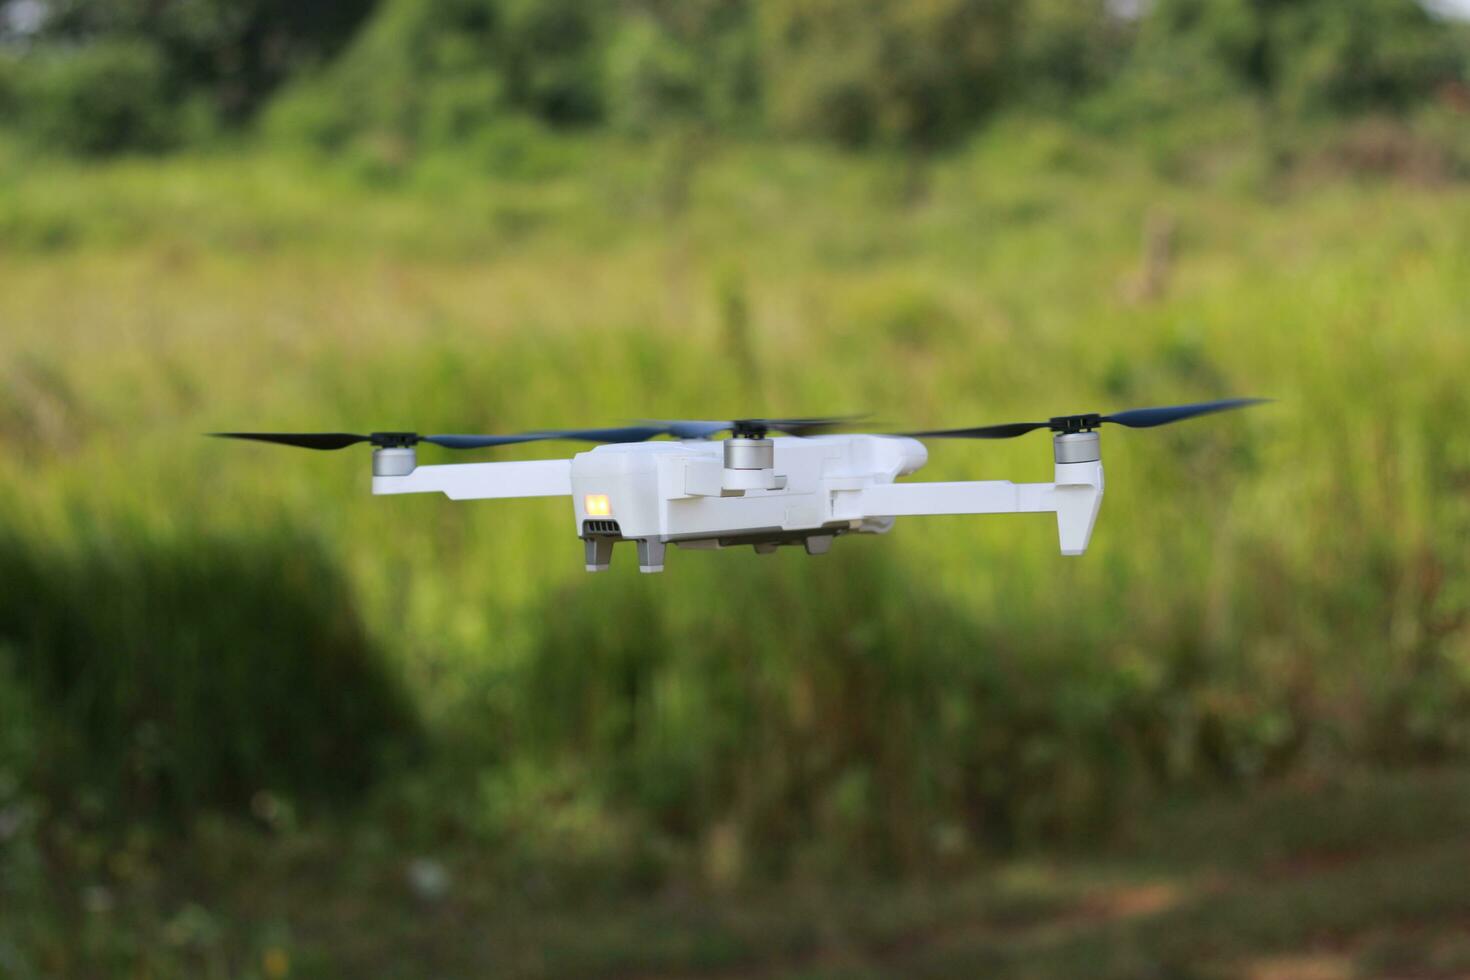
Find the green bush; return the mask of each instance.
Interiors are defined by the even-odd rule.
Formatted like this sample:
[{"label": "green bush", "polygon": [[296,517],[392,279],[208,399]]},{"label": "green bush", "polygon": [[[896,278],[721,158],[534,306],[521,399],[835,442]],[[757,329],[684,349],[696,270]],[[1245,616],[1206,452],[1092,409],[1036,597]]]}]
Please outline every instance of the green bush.
[{"label": "green bush", "polygon": [[1002,87],[1006,83],[1007,49],[1018,14],[1012,4],[972,0],[944,0],[919,5],[899,0],[866,0],[858,5],[840,0],[819,0],[809,3],[766,3],[761,6],[762,60],[770,113],[775,125],[789,132],[825,136],[853,146],[877,143],[933,145],[951,140],[1002,100]]},{"label": "green bush", "polygon": [[1428,95],[1436,84],[1457,75],[1465,57],[1455,32],[1433,18],[1417,0],[1359,0],[1353,3],[1313,0],[1261,4],[1252,0],[1160,0],[1145,18],[1134,59],[1146,63],[1156,59],[1176,60],[1181,44],[1204,73],[1221,72],[1240,87],[1292,111],[1353,112],[1382,107],[1401,107]]},{"label": "green bush", "polygon": [[282,531],[236,539],[208,533],[161,537],[127,525],[88,521],[65,546],[7,530],[0,537],[0,653],[8,654],[3,677],[26,693],[31,719],[31,778],[39,792],[63,809],[81,805],[117,817],[185,814],[201,806],[242,807],[260,790],[304,798],[330,798],[364,789],[385,757],[413,733],[411,713],[365,632],[341,576],[313,541]]},{"label": "green bush", "polygon": [[333,149],[355,141],[388,158],[410,159],[426,148],[466,146],[478,131],[511,115],[524,114],[552,125],[574,125],[598,120],[602,112],[601,18],[596,7],[568,0],[550,3],[521,0],[389,0],[339,61],[289,94],[273,108],[267,123],[271,133]]},{"label": "green bush", "polygon": [[1106,127],[1195,112],[1219,102],[1248,97],[1294,117],[1404,108],[1427,100],[1443,81],[1466,77],[1466,32],[1431,16],[1417,0],[1290,0],[1158,0],[1137,19],[1123,17],[1105,0],[928,0],[632,0],[614,5],[568,0],[344,0],[302,6],[279,0],[119,0],[71,0],[54,5],[32,53],[0,66],[0,110],[9,100],[43,144],[86,155],[167,147],[254,117],[285,81],[296,83],[272,104],[268,129],[274,136],[336,150],[354,143],[350,157],[370,172],[396,173],[425,151],[468,146],[482,130],[516,114],[556,128],[609,123],[640,136],[688,126],[752,129],[860,146],[930,149],[959,142],[995,110],[1080,107],[1085,120]]},{"label": "green bush", "polygon": [[609,49],[609,113],[612,121],[625,130],[641,134],[657,130],[673,118],[699,118],[703,115],[702,96],[703,67],[693,49],[680,45],[653,18],[635,18],[620,26]]},{"label": "green bush", "polygon": [[357,26],[376,4],[376,0],[321,0],[307,4],[287,0],[63,0],[48,4],[39,43],[66,48],[100,39],[150,45],[157,51],[170,83],[181,97],[198,99],[208,114],[232,122],[248,118],[284,79],[329,58],[352,37]]},{"label": "green bush", "polygon": [[1007,102],[1063,104],[1106,85],[1115,75],[1128,51],[1129,25],[1117,17],[1106,2],[1078,2],[1074,0],[1027,0],[1017,19],[1011,70],[1013,81],[1006,94]]},{"label": "green bush", "polygon": [[1380,108],[1403,108],[1425,98],[1439,84],[1460,74],[1460,58],[1450,35],[1418,3],[1407,0],[1370,0],[1346,5],[1301,4],[1287,9],[1273,27],[1272,45],[1279,53],[1275,68],[1278,96],[1287,107],[1309,110],[1351,112]]},{"label": "green bush", "polygon": [[722,0],[642,0],[617,21],[608,41],[606,98],[609,120],[635,132],[647,132],[676,123],[698,122],[723,126],[746,125],[759,110],[760,85],[755,3],[733,3]]},{"label": "green bush", "polygon": [[163,58],[157,48],[145,42],[107,40],[72,48],[43,48],[9,64],[18,128],[40,145],[83,156],[96,156],[131,151],[158,151],[174,145],[181,139],[182,116],[172,99]]},{"label": "green bush", "polygon": [[[614,849],[636,839],[698,845],[714,832],[733,833],[756,874],[782,873],[795,861],[822,864],[828,870],[920,868],[981,848],[1080,836],[1109,825],[1109,815],[1152,787],[1253,774],[1296,750],[1289,692],[1246,696],[1242,678],[1220,665],[1208,666],[1189,632],[1187,609],[1165,628],[1181,637],[1179,649],[1160,652],[1152,671],[1102,653],[1067,625],[1037,623],[1026,613],[989,623],[960,604],[925,592],[920,574],[870,540],[841,540],[828,560],[795,555],[755,560],[723,555],[718,566],[679,568],[709,600],[685,611],[638,576],[581,582],[549,598],[536,620],[545,624],[537,650],[509,682],[508,716],[493,727],[514,751],[511,761],[578,788],[566,807],[601,809],[603,827],[638,826],[608,843]],[[535,825],[496,827],[520,841],[541,840],[549,861],[589,844],[556,839],[560,804],[551,799],[528,809]],[[514,767],[487,783],[502,818],[506,779],[525,780]]]},{"label": "green bush", "polygon": [[594,122],[603,115],[602,76],[602,46],[604,25],[599,6],[576,0],[498,0],[499,29],[494,40],[494,60],[505,81],[507,97],[511,105],[555,125]]},{"label": "green bush", "polygon": [[24,79],[23,65],[19,59],[12,57],[0,57],[0,118],[13,119],[21,104],[20,90]]}]

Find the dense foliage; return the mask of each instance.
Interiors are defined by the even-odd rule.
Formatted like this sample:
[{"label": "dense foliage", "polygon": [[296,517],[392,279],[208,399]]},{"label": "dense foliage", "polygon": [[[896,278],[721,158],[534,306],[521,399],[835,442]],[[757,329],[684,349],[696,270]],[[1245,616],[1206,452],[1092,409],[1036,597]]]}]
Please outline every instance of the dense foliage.
[{"label": "dense foliage", "polygon": [[148,49],[161,68],[169,99],[201,98],[223,121],[237,121],[249,116],[284,80],[332,56],[351,36],[373,6],[374,0],[334,0],[322,3],[298,3],[284,0],[50,0],[43,6],[36,46],[72,52],[98,44],[126,42]]},{"label": "dense foliage", "polygon": [[[516,933],[502,897],[556,910],[598,891],[738,890],[760,882],[973,874],[999,852],[1109,836],[1170,798],[1295,781],[1309,789],[1372,772],[1470,760],[1470,453],[1463,365],[1470,361],[1470,142],[1461,33],[1406,0],[1159,0],[1129,20],[1114,5],[1063,0],[619,0],[402,0],[312,6],[72,2],[0,38],[0,909],[0,973],[143,973],[161,957],[182,975],[283,974],[282,892],[307,943],[352,932],[369,973],[377,944],[409,956],[422,914],[450,932],[490,920]],[[842,539],[830,555],[673,552],[664,577],[639,576],[623,555],[609,575],[584,576],[563,501],[457,505],[433,497],[368,498],[363,455],[297,453],[199,438],[223,427],[506,430],[643,417],[870,410],[884,422],[953,425],[1236,394],[1277,396],[1270,408],[1106,441],[1110,492],[1089,556],[1061,559],[1047,519],[904,521],[887,539]],[[1425,823],[1451,838],[1469,788],[1443,813],[1430,779],[1415,809],[1386,800],[1339,839],[1326,803],[1292,834],[1343,895],[1464,918],[1459,878],[1463,841],[1417,847]],[[1042,440],[934,448],[925,477],[1048,479],[1051,454]],[[1343,840],[1381,845],[1385,825],[1414,853],[1364,886],[1337,863]],[[1250,830],[1255,888],[1276,880],[1275,817]],[[449,905],[432,859],[475,854]],[[1335,937],[1330,902],[1309,893],[1304,932]],[[204,881],[261,914],[205,911]],[[424,931],[412,975],[453,946]],[[226,946],[249,951],[245,966],[195,959]],[[1255,939],[1293,917],[1267,904]],[[1344,921],[1383,925],[1366,904]],[[1063,919],[1102,923],[1084,903]]]},{"label": "dense foliage", "polygon": [[8,723],[9,737],[25,744],[0,747],[0,778],[24,773],[52,807],[118,821],[128,818],[177,818],[207,806],[244,808],[261,791],[314,801],[362,791],[387,755],[411,743],[411,712],[362,625],[342,578],[313,542],[275,530],[232,541],[196,531],[180,534],[92,524],[71,543],[26,541],[7,520],[0,569],[0,679],[28,707]]},{"label": "dense foliage", "polygon": [[1100,96],[1109,102],[1109,118],[1143,118],[1205,98],[1250,97],[1291,115],[1408,107],[1465,76],[1465,32],[1432,16],[1415,0],[1158,0],[1129,18],[1103,0],[925,0],[818,0],[626,0],[612,5],[563,0],[345,0],[304,5],[265,0],[239,4],[176,0],[161,3],[55,0],[29,35],[12,38],[0,61],[0,102],[10,101],[16,125],[42,145],[83,154],[152,149],[196,140],[253,118],[290,81],[272,131],[331,148],[354,142],[390,158],[408,158],[426,147],[470,147],[512,116],[556,126],[610,126],[636,133],[693,125],[923,149],[952,144],[997,110],[1042,106],[1063,113]]},{"label": "dense foliage", "polygon": [[[1366,126],[1293,143],[1299,166],[1279,171],[1245,119],[1211,148],[1122,147],[1071,131],[1010,122],[921,169],[888,156],[723,144],[695,167],[679,212],[640,142],[540,135],[527,143],[561,162],[537,175],[423,166],[388,184],[276,157],[152,161],[29,172],[0,198],[0,226],[15,252],[0,307],[6,356],[0,415],[9,497],[0,620],[8,681],[48,762],[19,751],[11,773],[62,813],[87,786],[120,814],[141,799],[236,810],[259,789],[307,802],[321,789],[361,787],[422,720],[436,763],[389,782],[397,831],[410,841],[462,833],[548,867],[592,866],[656,876],[713,862],[728,875],[806,868],[920,869],[1009,844],[1094,834],[1153,795],[1386,761],[1397,765],[1470,755],[1465,635],[1463,390],[1466,146],[1432,164],[1362,149],[1414,147],[1426,132]],[[1276,395],[1277,405],[1187,428],[1109,436],[1110,491],[1093,550],[1083,561],[1060,559],[1045,520],[907,521],[885,540],[841,540],[830,556],[674,553],[665,576],[583,576],[562,506],[365,498],[361,455],[320,456],[201,440],[197,432],[239,425],[512,429],[662,415],[861,410],[934,425],[1243,393]],[[926,476],[1045,478],[1045,441],[935,448]],[[1168,222],[1175,244],[1138,246],[1139,230]]]}]

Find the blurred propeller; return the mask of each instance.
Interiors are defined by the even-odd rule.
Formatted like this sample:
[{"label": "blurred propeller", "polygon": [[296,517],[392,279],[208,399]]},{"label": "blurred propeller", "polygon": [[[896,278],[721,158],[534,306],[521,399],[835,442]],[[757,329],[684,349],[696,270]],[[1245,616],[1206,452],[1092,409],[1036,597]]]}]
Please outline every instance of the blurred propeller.
[{"label": "blurred propeller", "polygon": [[319,450],[337,450],[361,443],[369,443],[378,448],[407,448],[422,442],[454,449],[482,448],[534,441],[548,437],[537,434],[507,435],[420,435],[408,432],[378,432],[370,434],[344,433],[289,433],[219,432],[210,434],[216,437],[249,440]]},{"label": "blurred propeller", "polygon": [[646,423],[658,428],[661,433],[680,439],[705,439],[726,431],[743,438],[761,438],[772,431],[799,436],[819,434],[835,427],[851,423],[865,417],[861,414],[847,416],[794,418],[752,418],[728,420],[663,420]]},{"label": "blurred propeller", "polygon": [[1173,406],[1133,409],[1107,415],[1093,413],[1053,417],[1046,421],[1012,423],[968,428],[902,433],[908,436],[919,438],[962,438],[995,439],[1014,438],[1039,429],[1046,429],[1060,433],[1072,433],[1092,430],[1107,422],[1134,428],[1148,428],[1171,423],[1202,415],[1241,408],[1267,401],[1259,398],[1235,398],[1215,401]]},{"label": "blurred propeller", "polygon": [[772,430],[800,436],[814,434],[853,420],[859,416],[844,417],[689,421],[650,421],[623,427],[551,430],[506,435],[420,434],[410,432],[340,433],[293,433],[225,432],[210,433],[215,437],[249,440],[324,451],[341,449],[366,442],[378,448],[405,448],[427,443],[450,449],[474,449],[552,440],[584,441],[605,444],[639,442],[666,435],[679,439],[705,439],[724,431],[757,439]]},{"label": "blurred propeller", "polygon": [[371,437],[352,433],[266,433],[218,432],[209,434],[215,437],[257,441],[317,450],[337,450],[366,441],[370,441]]}]

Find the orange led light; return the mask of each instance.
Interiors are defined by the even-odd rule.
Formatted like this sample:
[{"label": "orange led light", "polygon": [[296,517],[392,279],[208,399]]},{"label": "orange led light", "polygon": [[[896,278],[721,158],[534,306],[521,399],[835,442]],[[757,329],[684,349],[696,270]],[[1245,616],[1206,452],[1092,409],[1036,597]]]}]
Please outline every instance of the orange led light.
[{"label": "orange led light", "polygon": [[609,497],[605,494],[586,494],[584,498],[584,507],[588,517],[611,517],[611,509]]}]

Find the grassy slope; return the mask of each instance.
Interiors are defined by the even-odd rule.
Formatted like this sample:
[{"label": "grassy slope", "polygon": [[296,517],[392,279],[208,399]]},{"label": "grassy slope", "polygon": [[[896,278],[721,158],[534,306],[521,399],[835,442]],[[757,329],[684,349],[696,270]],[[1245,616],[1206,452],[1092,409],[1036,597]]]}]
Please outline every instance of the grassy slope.
[{"label": "grassy slope", "polygon": [[[168,520],[166,500],[227,523],[287,515],[317,523],[341,545],[387,628],[405,642],[433,628],[444,656],[516,644],[526,603],[577,572],[576,548],[547,548],[566,518],[553,504],[457,509],[423,498],[384,503],[358,497],[363,474],[336,457],[292,457],[195,441],[199,430],[245,426],[406,426],[457,431],[663,415],[862,409],[895,421],[960,422],[1241,391],[1278,396],[1279,406],[1186,435],[1114,436],[1108,452],[1114,492],[1090,562],[1058,562],[1044,521],[994,521],[958,536],[954,521],[914,522],[886,546],[931,569],[938,589],[981,615],[1039,623],[1063,614],[1115,633],[1105,606],[1129,606],[1132,620],[1164,618],[1185,578],[1215,647],[1268,631],[1251,574],[1258,554],[1288,581],[1319,580],[1344,560],[1400,562],[1425,551],[1464,509],[1437,492],[1467,465],[1453,412],[1466,400],[1453,365],[1465,361],[1470,200],[1462,192],[1334,182],[1281,196],[1257,179],[1249,151],[1216,175],[1163,182],[1135,157],[1046,130],[1000,131],[936,169],[915,201],[904,168],[792,150],[727,150],[699,173],[686,206],[672,210],[643,154],[614,147],[579,149],[567,175],[530,184],[426,175],[412,190],[379,190],[264,159],[125,164],[99,173],[22,169],[0,200],[7,433],[29,451],[6,460],[18,496],[40,508],[60,490]],[[934,448],[933,475],[1045,476],[1046,449],[1027,443]],[[1140,305],[1125,300],[1148,214],[1172,216],[1179,252],[1163,297]],[[739,557],[679,555],[682,580],[707,585],[709,563],[766,597]],[[388,507],[404,519],[455,532],[365,543]],[[749,343],[729,337],[730,304],[750,310]],[[315,503],[325,493],[344,503],[325,512]],[[1373,624],[1407,635],[1414,624]],[[748,356],[753,372],[727,370]]]},{"label": "grassy slope", "polygon": [[[1461,187],[1266,179],[1250,146],[1173,166],[1166,180],[1140,155],[1035,126],[997,129],[914,184],[905,167],[796,149],[720,148],[680,195],[681,155],[601,144],[568,148],[560,176],[514,182],[428,168],[405,186],[378,186],[271,157],[126,163],[91,172],[10,162],[0,198],[0,439],[0,500],[6,525],[64,553],[101,528],[140,540],[282,526],[310,536],[346,573],[379,640],[451,751],[446,784],[407,821],[515,841],[530,859],[571,850],[593,867],[661,828],[685,877],[720,881],[802,834],[827,842],[794,866],[828,879],[874,837],[897,864],[973,863],[979,841],[1087,832],[1103,807],[1132,814],[1135,785],[1330,767],[1340,757],[1432,757],[1464,749],[1467,473],[1465,364],[1470,356],[1470,198]],[[1045,977],[1081,960],[1130,974],[1134,956],[1228,964],[1249,949],[1313,949],[1351,958],[1414,945],[1396,924],[1462,915],[1453,836],[1431,832],[1439,800],[1464,794],[1454,779],[1408,784],[1415,824],[1383,861],[1371,855],[1374,824],[1344,844],[1353,861],[1311,860],[1303,877],[1192,878],[1200,853],[1152,864],[1013,871],[909,901],[888,893],[817,920],[794,898],[716,904],[713,925],[653,907],[592,915],[590,938],[567,935],[561,912],[527,912],[491,945],[467,942],[505,901],[495,886],[421,918],[403,917],[400,852],[342,854],[323,830],[166,861],[134,928],[95,927],[125,957],[152,928],[172,928],[177,954],[240,967],[279,940],[304,968],[345,955],[362,967],[398,948],[482,964],[501,949],[557,974],[616,955],[651,971],[758,962],[788,972],[1000,962]],[[675,554],[663,579],[584,578],[564,511],[541,501],[483,507],[365,497],[365,461],[210,444],[198,432],[236,427],[494,430],[630,418],[869,409],[885,420],[952,424],[1230,393],[1276,395],[1275,407],[1190,431],[1108,437],[1109,497],[1088,559],[1062,561],[1044,520],[911,522],[884,542],[842,542],[830,557]],[[486,780],[504,737],[619,707],[585,678],[651,627],[665,639],[635,746],[581,732],[541,734],[591,761],[634,758],[634,790],[602,787],[575,765],[524,792]],[[927,476],[1045,479],[1050,454],[1026,443],[935,448]],[[1175,223],[1177,254],[1158,296],[1136,295],[1140,233],[1150,214]],[[959,824],[949,797],[995,767],[1005,773],[980,808],[1015,800],[1000,832]],[[1115,873],[1159,908],[1124,928],[1077,896]],[[517,668],[548,660],[561,671],[540,679],[561,710],[524,717]],[[940,802],[901,796],[907,768],[939,788]],[[747,776],[735,790],[716,789],[727,745]],[[692,786],[707,796],[691,816],[658,802]],[[386,835],[439,845],[434,831],[389,825]],[[1242,939],[1216,935],[1215,916],[1243,918]],[[1221,841],[1250,834],[1249,814],[1217,831]],[[94,870],[58,879],[72,899]],[[1315,834],[1334,819],[1302,801]],[[870,756],[876,716],[890,757]],[[801,830],[770,825],[800,805]],[[238,853],[219,874],[193,863]],[[750,650],[757,670],[730,670]]]},{"label": "grassy slope", "polygon": [[676,888],[654,898],[611,898],[595,890],[559,887],[529,870],[510,872],[498,854],[473,847],[446,847],[434,855],[448,877],[431,899],[410,885],[412,854],[384,847],[381,835],[365,828],[320,828],[272,839],[225,825],[207,826],[187,848],[165,846],[148,856],[115,854],[109,887],[100,891],[84,877],[54,883],[56,895],[71,894],[65,928],[33,937],[30,964],[46,975],[129,972],[160,976],[603,977],[865,977],[894,976],[1346,978],[1462,976],[1470,966],[1470,889],[1459,869],[1470,855],[1462,830],[1470,816],[1470,783],[1463,774],[1422,773],[1347,779],[1165,809],[1138,819],[1119,843],[1081,855],[1011,859],[974,872],[906,884],[850,883],[716,893]]}]

